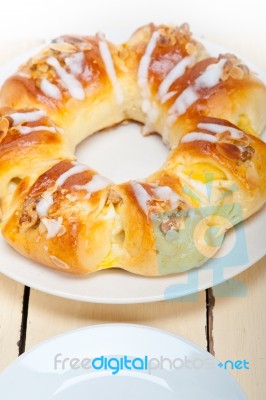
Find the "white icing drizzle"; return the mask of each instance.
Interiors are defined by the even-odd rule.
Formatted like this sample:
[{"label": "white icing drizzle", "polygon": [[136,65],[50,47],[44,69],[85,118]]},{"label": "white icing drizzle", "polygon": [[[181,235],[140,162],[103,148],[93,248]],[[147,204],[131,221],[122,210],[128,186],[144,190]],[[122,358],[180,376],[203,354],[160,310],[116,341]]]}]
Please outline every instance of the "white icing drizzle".
[{"label": "white icing drizzle", "polygon": [[60,217],[57,219],[49,219],[45,217],[43,219],[42,217],[42,222],[45,226],[47,230],[47,234],[46,238],[49,239],[50,239],[57,236],[57,235],[60,231],[63,225],[62,224],[63,219]]},{"label": "white icing drizzle", "polygon": [[149,201],[155,198],[162,200],[170,202],[171,209],[176,209],[178,204],[181,199],[170,187],[166,186],[157,186],[151,184],[153,193],[152,196],[150,195],[140,183],[132,181],[134,182],[130,182],[134,194],[141,208],[147,216],[149,209],[148,201]]},{"label": "white icing drizzle", "polygon": [[55,133],[57,132],[55,127],[41,126],[32,127],[24,126],[20,126],[15,128],[23,135],[26,135],[32,132],[39,131],[46,131],[50,132]]},{"label": "white icing drizzle", "polygon": [[209,65],[203,73],[196,79],[195,84],[196,88],[199,89],[207,88],[211,88],[215,86],[219,83],[223,70],[224,65],[227,61],[226,59],[222,59],[217,63],[216,63]]},{"label": "white icing drizzle", "polygon": [[37,203],[36,209],[38,216],[40,219],[47,216],[48,214],[49,209],[53,204],[53,198],[52,194],[47,194],[43,197],[42,197],[38,204]]},{"label": "white icing drizzle", "polygon": [[60,100],[62,97],[61,92],[58,87],[54,84],[52,84],[49,80],[45,79],[42,79],[41,81],[40,88],[43,93],[47,96],[53,98],[57,100]]},{"label": "white icing drizzle", "polygon": [[148,193],[143,187],[142,185],[137,182],[130,182],[133,192],[142,210],[144,211],[147,216],[149,208],[149,207],[147,203],[150,199],[151,201],[151,197]]},{"label": "white icing drizzle", "polygon": [[177,93],[176,91],[173,91],[169,92],[162,97],[161,102],[163,104],[166,102]]},{"label": "white icing drizzle", "polygon": [[83,79],[87,80],[92,77],[93,73],[91,69],[88,68],[88,66],[86,66],[82,74]]},{"label": "white icing drizzle", "polygon": [[76,79],[74,75],[69,73],[62,67],[57,59],[53,57],[48,57],[47,62],[47,64],[53,67],[72,97],[82,101],[85,97],[85,93],[83,88],[82,85],[78,79]]},{"label": "white icing drizzle", "polygon": [[183,115],[191,105],[199,99],[199,91],[202,89],[210,89],[218,84],[222,74],[223,68],[226,62],[226,59],[222,59],[217,63],[209,65],[203,73],[195,80],[194,84],[186,88],[178,97],[170,108],[169,110],[169,114],[175,114],[176,117]]},{"label": "white icing drizzle", "polygon": [[68,178],[74,175],[88,170],[88,167],[84,165],[80,164],[77,164],[61,175],[56,181],[55,185],[57,186],[61,186],[65,183]]},{"label": "white icing drizzle", "polygon": [[161,83],[158,90],[158,94],[161,100],[162,102],[163,100],[167,94],[169,89],[174,82],[179,78],[184,75],[185,72],[187,67],[193,63],[194,59],[193,57],[187,56],[189,57],[185,57],[175,65],[176,66],[170,70],[172,71],[169,72]]},{"label": "white icing drizzle", "polygon": [[90,181],[84,185],[75,185],[74,188],[76,190],[85,190],[88,192],[89,196],[93,193],[105,188],[112,184],[113,182],[108,179],[103,177],[99,175],[94,175]]},{"label": "white icing drizzle", "polygon": [[[36,210],[39,218],[43,220],[43,218],[48,216],[49,208],[53,205],[54,199],[53,201],[53,196],[51,193],[47,192],[47,193],[43,195],[43,196],[36,206]],[[78,164],[71,168],[60,176],[55,183],[55,186],[62,186],[69,177],[78,173],[88,170],[88,167],[85,166],[80,164]],[[50,218],[49,221],[51,221]]]},{"label": "white icing drizzle", "polygon": [[120,104],[122,103],[124,99],[124,95],[121,87],[118,81],[113,61],[108,45],[105,40],[100,40],[99,43],[99,49],[102,59],[104,63],[110,80],[113,86],[116,99],[117,103]]},{"label": "white icing drizzle", "polygon": [[148,77],[148,73],[152,54],[156,46],[159,35],[160,35],[158,31],[155,31],[152,35],[150,40],[146,48],[146,50],[140,62],[138,72],[138,82],[140,86],[143,90],[147,89],[148,85],[147,79]]},{"label": "white icing drizzle", "polygon": [[164,201],[170,201],[170,204],[172,209],[176,209],[178,204],[178,202],[182,199],[168,186],[157,186],[153,191],[155,195],[156,196],[160,197],[158,198]]},{"label": "white icing drizzle", "polygon": [[185,143],[197,141],[205,141],[215,143],[217,142],[217,140],[216,136],[213,136],[213,135],[201,132],[192,132],[182,137],[181,142],[181,143]]},{"label": "white icing drizzle", "polygon": [[33,122],[37,121],[46,116],[45,112],[41,110],[37,111],[21,112],[18,112],[9,114],[8,116],[12,118],[14,126],[19,124],[22,123],[29,122]]},{"label": "white icing drizzle", "polygon": [[185,89],[179,96],[169,110],[169,114],[175,114],[175,120],[177,116],[183,115],[192,104],[198,100],[199,96],[193,85]]},{"label": "white icing drizzle", "polygon": [[69,68],[72,74],[75,75],[79,75],[81,74],[83,70],[84,55],[85,54],[81,52],[77,52],[65,58],[65,63]]},{"label": "white icing drizzle", "polygon": [[217,134],[222,133],[226,131],[229,131],[233,139],[241,139],[243,136],[243,132],[240,130],[229,126],[212,123],[199,123],[198,126],[199,129],[205,129],[209,131],[213,132]]},{"label": "white icing drizzle", "polygon": [[140,61],[138,70],[138,74],[137,78],[138,80],[138,84],[141,90],[142,102],[142,111],[146,114],[148,119],[146,123],[148,128],[156,119],[158,115],[158,111],[155,107],[150,100],[150,90],[148,82],[148,75],[151,58],[153,52],[156,46],[158,38],[159,38],[160,34],[157,30],[152,35],[150,40],[146,48],[146,50]]}]

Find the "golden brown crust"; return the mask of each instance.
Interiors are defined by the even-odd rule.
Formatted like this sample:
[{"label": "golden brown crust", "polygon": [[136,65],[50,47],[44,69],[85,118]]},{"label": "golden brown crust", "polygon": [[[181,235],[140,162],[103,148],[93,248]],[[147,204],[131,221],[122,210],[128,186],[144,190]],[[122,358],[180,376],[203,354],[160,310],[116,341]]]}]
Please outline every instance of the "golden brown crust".
[{"label": "golden brown crust", "polygon": [[[125,44],[116,46],[106,40],[102,34],[94,36],[62,36],[54,41],[38,55],[27,62],[3,85],[0,96],[0,194],[4,236],[11,245],[24,255],[49,267],[70,273],[85,274],[108,268],[121,268],[147,277],[184,271],[202,265],[218,249],[203,244],[202,230],[217,225],[222,232],[254,213],[264,204],[266,197],[266,144],[257,137],[266,124],[266,87],[236,56],[226,54],[211,58],[204,48],[191,34],[187,24],[177,27],[150,24],[138,29]],[[116,185],[74,160],[73,149],[83,139],[96,131],[120,122],[126,119],[132,119],[144,123],[146,133],[158,131],[171,148],[168,159],[161,169],[142,181],[132,181]],[[222,219],[214,213],[216,207],[223,208]]]},{"label": "golden brown crust", "polygon": [[[86,197],[87,191],[77,188],[91,181],[96,172],[88,169],[67,178],[62,185],[56,184],[58,178],[75,166],[70,160],[64,160],[56,165],[40,176],[24,195],[20,197],[20,202],[12,216],[4,226],[3,233],[10,243],[16,243],[16,248],[23,254],[40,262],[47,264],[53,268],[61,269],[75,273],[87,273],[93,270],[94,265],[99,263],[107,251],[106,247],[111,219],[105,219],[105,214],[108,210],[103,210],[107,197],[106,189],[92,193],[90,197]],[[49,210],[38,208],[41,202],[48,198],[51,199]],[[101,246],[96,245],[101,236]]]}]

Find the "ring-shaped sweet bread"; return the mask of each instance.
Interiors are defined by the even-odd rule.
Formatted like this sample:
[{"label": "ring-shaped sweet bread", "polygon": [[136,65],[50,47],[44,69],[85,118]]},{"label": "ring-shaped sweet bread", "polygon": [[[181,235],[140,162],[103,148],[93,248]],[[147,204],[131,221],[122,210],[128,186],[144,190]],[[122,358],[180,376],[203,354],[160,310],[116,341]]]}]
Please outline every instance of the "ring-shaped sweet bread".
[{"label": "ring-shaped sweet bread", "polygon": [[[0,191],[2,232],[7,241],[22,254],[50,267],[72,273],[85,274],[102,269],[118,267],[139,274],[153,276],[184,271],[201,265],[216,252],[227,229],[253,214],[264,204],[266,197],[266,145],[259,137],[266,123],[266,87],[235,55],[226,54],[211,58],[204,47],[192,37],[186,23],[179,28],[149,24],[137,30],[126,43],[118,46],[106,41],[102,33],[92,37],[64,36],[55,40],[39,54],[32,58],[4,83],[0,96]],[[144,135],[156,131],[170,147],[169,157],[161,169],[143,180],[116,184],[75,160],[74,148],[86,137],[101,129],[120,123],[125,120],[134,120],[144,124]]]}]

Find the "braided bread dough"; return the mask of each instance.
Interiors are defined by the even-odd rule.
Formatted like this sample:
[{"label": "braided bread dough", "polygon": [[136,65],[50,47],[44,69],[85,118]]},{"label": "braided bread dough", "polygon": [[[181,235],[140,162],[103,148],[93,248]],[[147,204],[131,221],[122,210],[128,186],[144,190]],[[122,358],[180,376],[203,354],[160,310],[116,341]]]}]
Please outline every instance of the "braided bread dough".
[{"label": "braided bread dough", "polygon": [[[63,36],[55,40],[39,54],[31,59],[3,84],[0,96],[0,191],[2,232],[8,243],[25,256],[55,269],[78,274],[86,274],[102,269],[118,267],[137,274],[153,276],[184,271],[201,265],[218,250],[226,230],[253,214],[262,207],[266,198],[266,145],[259,137],[266,123],[266,87],[235,55],[224,54],[217,58],[209,56],[203,46],[193,38],[186,23],[179,28],[149,24],[137,30],[126,43],[116,46],[99,34],[93,37]],[[132,181],[117,185],[75,160],[74,149],[87,135],[126,120],[134,120],[144,124],[144,133],[158,132],[171,149],[168,159],[161,169],[142,181]]]}]

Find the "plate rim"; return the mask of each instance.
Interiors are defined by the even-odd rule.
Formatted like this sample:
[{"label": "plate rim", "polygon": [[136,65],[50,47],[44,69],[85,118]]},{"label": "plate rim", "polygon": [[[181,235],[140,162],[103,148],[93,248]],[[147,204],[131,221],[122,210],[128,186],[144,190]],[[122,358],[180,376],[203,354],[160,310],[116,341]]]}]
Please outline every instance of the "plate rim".
[{"label": "plate rim", "polygon": [[[114,305],[125,304],[136,304],[156,302],[163,301],[172,301],[181,302],[179,299],[208,289],[214,287],[227,281],[231,279],[245,271],[250,268],[259,261],[266,255],[266,249],[252,261],[252,264],[246,264],[246,266],[242,267],[240,271],[234,273],[230,276],[225,278],[217,279],[214,285],[210,286],[209,287],[209,283],[198,285],[198,290],[190,290],[184,291],[181,295],[177,293],[169,294],[166,300],[164,293],[156,295],[152,295],[145,297],[139,297],[117,298],[103,297],[99,298],[86,296],[81,296],[76,294],[66,293],[59,289],[51,289],[47,286],[44,287],[40,284],[33,284],[27,279],[15,278],[16,274],[13,274],[8,271],[4,273],[0,267],[0,273],[16,282],[21,284],[31,289],[39,291],[46,294],[65,299],[87,303],[100,304],[110,304]],[[154,279],[160,279],[160,277],[148,277]]]},{"label": "plate rim", "polygon": [[[164,330],[164,329],[151,326],[133,323],[102,323],[100,324],[88,325],[74,329],[58,334],[46,339],[35,345],[18,357],[10,364],[0,373],[0,382],[5,379],[5,375],[10,373],[14,367],[18,366],[26,358],[36,351],[45,348],[46,345],[67,336],[75,335],[77,333],[81,333],[98,329],[102,330],[115,329],[119,328],[131,330],[136,329],[140,331],[139,333],[144,330],[148,333],[162,335],[166,338],[170,337],[174,339],[179,343],[185,344],[187,346],[191,349],[193,349],[202,355],[205,355],[211,359],[216,361],[218,365],[219,360],[212,354],[202,347],[197,344],[193,341],[175,333]],[[246,394],[244,390],[232,373],[227,370],[223,370],[224,374],[234,383],[235,388],[239,390],[243,396],[243,400],[247,400]]]}]

